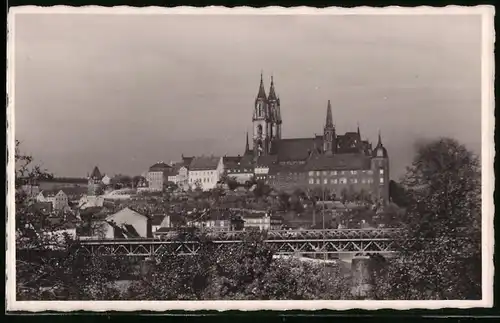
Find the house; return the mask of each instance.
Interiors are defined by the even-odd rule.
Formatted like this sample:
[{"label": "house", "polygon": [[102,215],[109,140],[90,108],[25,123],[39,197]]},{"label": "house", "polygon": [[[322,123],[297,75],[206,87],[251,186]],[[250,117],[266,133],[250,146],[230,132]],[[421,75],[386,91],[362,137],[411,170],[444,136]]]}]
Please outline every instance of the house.
[{"label": "house", "polygon": [[216,157],[212,156],[208,157],[203,156],[201,157],[195,157],[191,162],[189,169],[189,184],[192,189],[194,189],[198,187],[205,191],[215,188],[224,170],[223,157]]},{"label": "house", "polygon": [[254,167],[252,164],[252,157],[249,155],[241,157],[240,156],[234,157],[226,157],[228,156],[223,157],[224,168],[228,178],[231,178],[235,180],[240,184],[244,184],[251,181],[254,176]]},{"label": "house", "polygon": [[111,177],[107,176],[109,175],[104,175],[104,176],[101,181],[102,181],[102,182],[105,186],[109,186],[111,183]]},{"label": "house", "polygon": [[276,215],[270,215],[266,212],[263,211],[259,212],[254,212],[245,214],[241,217],[244,222],[244,226],[245,230],[249,229],[270,230],[278,230],[282,228],[283,222],[283,217]]},{"label": "house", "polygon": [[243,229],[243,221],[240,217],[233,214],[229,211],[209,210],[203,214],[196,221],[188,222],[188,226],[189,225],[211,231],[235,231]]},{"label": "house", "polygon": [[165,183],[166,183],[170,174],[172,170],[172,166],[163,162],[158,162],[150,167],[148,172],[146,178],[148,182],[148,186],[151,191],[162,191]]},{"label": "house", "polygon": [[42,191],[37,195],[36,200],[39,202],[48,202],[52,203],[52,205],[53,209],[57,211],[62,210],[69,208],[69,201],[68,197],[64,191],[60,189],[56,191],[52,190],[53,191],[47,190]]},{"label": "house", "polygon": [[189,181],[188,183],[189,178],[188,174],[190,165],[194,157],[188,157],[182,156],[182,162],[174,163],[171,171],[167,178],[168,182],[174,183],[183,190],[189,189]]},{"label": "house", "polygon": [[147,216],[139,213],[127,207],[115,213],[107,216],[105,220],[108,225],[105,231],[105,238],[109,239],[118,238],[143,237],[152,237],[152,230],[151,219]]}]

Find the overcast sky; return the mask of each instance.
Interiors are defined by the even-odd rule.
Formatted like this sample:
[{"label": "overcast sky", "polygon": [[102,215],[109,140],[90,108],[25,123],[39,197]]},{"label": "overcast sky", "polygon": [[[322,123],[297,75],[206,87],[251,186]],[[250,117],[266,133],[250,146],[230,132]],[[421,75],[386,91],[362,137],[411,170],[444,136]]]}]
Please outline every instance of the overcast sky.
[{"label": "overcast sky", "polygon": [[275,85],[282,104],[283,137],[309,137],[322,132],[325,120],[327,100],[331,99],[337,134],[355,130],[359,121],[362,136],[376,143],[378,128],[389,153],[392,178],[398,178],[411,161],[415,140],[451,135],[479,154],[481,145],[480,122],[481,93],[480,72],[481,17],[472,15],[442,16],[260,16],[118,15],[18,14],[15,21],[15,93],[16,137],[22,141],[23,148],[57,176],[84,176],[97,164],[104,173],[140,174],[156,161],[180,160],[180,155],[238,154],[243,152],[246,131],[251,131],[252,111],[262,69],[268,91],[270,74],[274,75]]}]

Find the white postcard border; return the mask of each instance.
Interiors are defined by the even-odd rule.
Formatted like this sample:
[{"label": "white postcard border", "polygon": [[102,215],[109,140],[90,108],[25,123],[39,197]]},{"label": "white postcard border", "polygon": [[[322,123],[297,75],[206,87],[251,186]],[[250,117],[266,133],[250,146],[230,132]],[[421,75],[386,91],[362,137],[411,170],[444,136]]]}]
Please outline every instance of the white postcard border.
[{"label": "white postcard border", "polygon": [[[375,310],[380,309],[396,309],[400,310],[421,308],[426,309],[487,307],[493,306],[493,270],[494,230],[493,224],[494,204],[493,198],[494,186],[494,94],[493,90],[494,78],[494,6],[483,6],[471,7],[448,6],[442,8],[424,7],[406,8],[393,6],[382,8],[365,7],[347,8],[322,8],[300,7],[288,8],[274,7],[260,8],[240,7],[236,8],[214,7],[197,8],[189,7],[162,8],[158,7],[137,8],[124,6],[114,7],[100,7],[96,6],[78,7],[59,6],[49,7],[30,6],[10,8],[8,17],[7,66],[7,84],[8,102],[7,113],[8,179],[7,202],[8,212],[6,236],[7,243],[6,258],[6,290],[7,310],[36,312],[45,311],[58,311],[65,312],[81,310],[98,312],[111,311],[162,311],[182,310],[186,311],[205,310],[239,310],[243,311],[266,310],[314,310],[329,309],[336,310],[359,309]],[[435,15],[482,15],[482,64],[481,68],[482,96],[482,127],[482,149],[481,153],[482,173],[482,300],[474,301],[342,301],[215,301],[15,301],[15,294],[15,209],[14,186],[15,168],[14,164],[15,126],[14,99],[15,95],[14,54],[15,17],[19,14],[161,14],[211,15],[234,14],[257,15]]]}]

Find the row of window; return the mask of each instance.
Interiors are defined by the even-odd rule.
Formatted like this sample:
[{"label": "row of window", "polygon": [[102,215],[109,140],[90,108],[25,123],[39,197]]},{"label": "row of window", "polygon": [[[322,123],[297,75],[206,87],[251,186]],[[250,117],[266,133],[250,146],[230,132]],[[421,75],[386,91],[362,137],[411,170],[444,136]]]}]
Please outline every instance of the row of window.
[{"label": "row of window", "polygon": [[[373,170],[360,170],[362,171],[355,170],[351,170],[349,171],[311,171],[309,172],[309,176],[326,176],[330,175],[331,176],[337,176],[338,174],[343,175],[347,174],[356,175],[359,173],[371,175],[373,174]],[[379,172],[382,176],[384,173],[384,169],[380,169]]]},{"label": "row of window", "polygon": [[215,181],[216,180],[212,177],[203,177],[205,178],[200,178],[196,179],[190,178],[189,181],[190,183],[194,183],[199,180],[200,182],[205,183],[214,183]]},{"label": "row of window", "polygon": [[[345,178],[336,179],[332,179],[328,180],[327,178],[323,179],[323,184],[326,185],[330,183],[331,184],[347,184],[348,180]],[[359,182],[357,178],[351,178],[349,182],[353,184],[359,184],[357,183],[368,184],[372,184],[374,179],[370,178],[366,178],[368,179],[363,178]],[[319,178],[315,179],[314,178],[310,178],[309,180],[309,184],[315,184],[319,185],[322,183],[320,179]],[[380,184],[384,184],[384,178],[380,178]]]}]

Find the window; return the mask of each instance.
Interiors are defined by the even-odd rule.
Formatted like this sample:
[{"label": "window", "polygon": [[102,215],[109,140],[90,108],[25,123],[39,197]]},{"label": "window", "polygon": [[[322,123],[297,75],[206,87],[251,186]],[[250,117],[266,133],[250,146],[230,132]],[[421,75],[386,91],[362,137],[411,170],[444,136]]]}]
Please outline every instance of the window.
[{"label": "window", "polygon": [[309,184],[314,184],[314,179],[312,178],[309,179]]},{"label": "window", "polygon": [[347,183],[347,179],[345,178],[341,178],[340,180],[340,184],[346,184]]},{"label": "window", "polygon": [[328,184],[328,180],[326,179],[324,179],[324,184]]},{"label": "window", "polygon": [[380,174],[383,175],[384,173],[384,169],[380,169]]},{"label": "window", "polygon": [[336,179],[334,179],[333,182],[334,184],[338,184],[338,180]]},{"label": "window", "polygon": [[373,171],[372,170],[368,170],[368,174],[371,175],[373,174]]},{"label": "window", "polygon": [[344,171],[341,171],[340,174],[343,175],[344,175]]},{"label": "window", "polygon": [[352,183],[355,183],[355,185],[358,181],[355,177],[353,180],[352,178]]},{"label": "window", "polygon": [[352,170],[351,173],[351,174],[356,175],[357,173],[357,171],[356,170]]},{"label": "window", "polygon": [[317,179],[316,182],[316,184],[320,184],[320,179]]},{"label": "window", "polygon": [[318,170],[316,173],[316,176],[320,176],[320,172]]},{"label": "window", "polygon": [[366,179],[363,178],[362,181],[363,185],[364,184],[366,183]]},{"label": "window", "polygon": [[327,176],[327,172],[325,171],[323,171],[323,176]]},{"label": "window", "polygon": [[383,184],[384,182],[384,178],[380,178],[380,184]]},{"label": "window", "polygon": [[309,176],[314,176],[314,171],[310,171],[309,174]]},{"label": "window", "polygon": [[331,174],[333,176],[337,175],[337,171],[332,171]]}]

